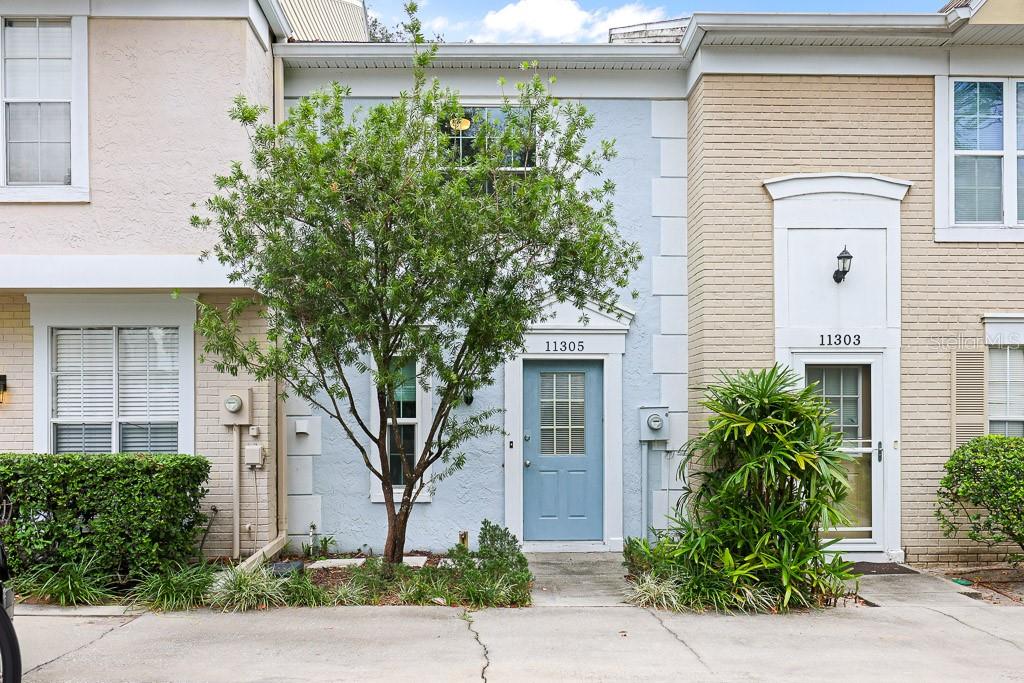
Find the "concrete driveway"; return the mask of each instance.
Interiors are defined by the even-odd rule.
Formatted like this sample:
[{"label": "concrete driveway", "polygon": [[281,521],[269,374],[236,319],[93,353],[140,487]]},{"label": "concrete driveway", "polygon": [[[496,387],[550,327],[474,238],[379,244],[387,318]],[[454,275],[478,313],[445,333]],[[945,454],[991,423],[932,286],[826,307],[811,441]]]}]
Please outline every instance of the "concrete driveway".
[{"label": "concrete driveway", "polygon": [[271,681],[408,680],[428,681],[621,680],[665,681],[808,680],[1024,681],[1024,608],[992,605],[961,595],[953,584],[927,575],[864,577],[861,592],[880,607],[845,607],[827,611],[776,616],[679,615],[622,606],[610,598],[601,605],[580,606],[579,588],[563,601],[546,594],[541,605],[529,609],[468,611],[449,608],[387,607],[275,610],[261,613],[222,614],[204,610],[187,613],[103,617],[74,611],[39,610],[22,614],[15,619],[26,660],[26,681],[212,681]]}]

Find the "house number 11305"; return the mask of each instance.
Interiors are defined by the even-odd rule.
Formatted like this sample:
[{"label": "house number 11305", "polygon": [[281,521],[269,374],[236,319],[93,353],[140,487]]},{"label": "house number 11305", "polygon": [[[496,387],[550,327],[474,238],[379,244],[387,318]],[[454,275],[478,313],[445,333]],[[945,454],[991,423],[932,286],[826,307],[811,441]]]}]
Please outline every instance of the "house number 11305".
[{"label": "house number 11305", "polygon": [[820,346],[859,346],[861,343],[861,335],[857,334],[820,334]]},{"label": "house number 11305", "polygon": [[546,352],[584,352],[584,343],[581,339],[580,341],[545,341],[546,346],[545,348]]}]

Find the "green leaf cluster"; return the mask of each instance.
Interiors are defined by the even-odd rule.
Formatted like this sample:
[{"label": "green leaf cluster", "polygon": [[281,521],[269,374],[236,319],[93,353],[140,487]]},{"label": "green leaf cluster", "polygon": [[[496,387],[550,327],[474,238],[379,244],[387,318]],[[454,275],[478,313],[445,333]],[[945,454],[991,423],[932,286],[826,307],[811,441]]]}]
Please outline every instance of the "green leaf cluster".
[{"label": "green leaf cluster", "polygon": [[826,552],[834,540],[824,540],[823,532],[848,523],[841,508],[849,490],[845,468],[851,457],[839,450],[842,436],[831,427],[829,412],[812,386],[799,388],[799,378],[790,370],[777,366],[769,369],[737,373],[708,388],[703,405],[712,413],[706,431],[686,445],[679,476],[689,476],[679,512],[669,529],[652,548],[645,540],[630,541],[625,556],[635,574],[655,574],[673,583],[681,606],[694,609],[769,611],[828,604],[847,592],[844,582],[854,576],[839,555]]},{"label": "green leaf cluster", "polygon": [[201,456],[174,454],[0,454],[0,486],[9,498],[13,509],[10,523],[0,527],[0,535],[7,549],[12,573],[26,575],[43,570],[58,572],[64,567],[88,567],[88,574],[102,576],[104,580],[137,578],[170,565],[185,562],[196,555],[198,536],[206,520],[200,508],[211,463]]},{"label": "green leaf cluster", "polygon": [[[936,515],[946,535],[951,538],[964,531],[968,539],[991,546],[1013,543],[1024,551],[1024,438],[990,435],[977,438],[957,448],[945,464],[945,474],[940,482]],[[1013,554],[1009,559],[1016,562],[1024,561],[1024,554]]]},{"label": "green leaf cluster", "polygon": [[[413,5],[406,28],[415,46],[412,88],[389,102],[356,111],[349,105],[349,89],[337,83],[301,99],[280,123],[265,122],[266,110],[239,96],[230,114],[250,136],[249,158],[216,178],[217,193],[192,223],[217,235],[212,256],[227,268],[231,280],[256,294],[236,300],[226,311],[200,303],[199,329],[217,368],[230,373],[247,372],[259,379],[281,378],[288,392],[315,404],[340,425],[383,490],[390,531],[385,553],[398,562],[413,501],[424,491],[463,466],[469,454],[461,448],[471,438],[499,431],[495,409],[468,410],[462,400],[493,382],[496,369],[523,349],[525,332],[549,316],[550,302],[591,303],[612,312],[640,259],[639,247],[619,235],[613,203],[614,183],[604,176],[603,164],[615,154],[613,142],[589,140],[596,119],[581,103],[559,100],[531,65],[490,115],[462,105],[459,94],[426,75],[437,48],[424,42]],[[420,384],[430,384],[435,398],[433,414],[423,417],[423,447],[401,443],[393,395],[403,380],[400,369],[414,359]],[[391,438],[403,452],[404,495],[395,501],[387,444]],[[267,341],[249,336],[240,316],[255,305],[266,322]],[[368,385],[380,420],[376,427],[352,387]],[[454,144],[452,122],[472,119],[473,142]]]}]

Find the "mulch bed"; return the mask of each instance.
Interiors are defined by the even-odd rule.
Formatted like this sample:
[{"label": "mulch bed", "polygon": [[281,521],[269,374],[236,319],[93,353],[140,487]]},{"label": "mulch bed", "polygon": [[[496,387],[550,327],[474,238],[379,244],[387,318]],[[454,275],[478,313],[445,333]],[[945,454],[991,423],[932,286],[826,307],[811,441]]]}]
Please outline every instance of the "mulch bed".
[{"label": "mulch bed", "polygon": [[972,568],[946,571],[945,575],[949,578],[971,581],[971,587],[979,591],[983,599],[994,604],[1024,606],[1024,567],[1015,568],[1007,566]]}]

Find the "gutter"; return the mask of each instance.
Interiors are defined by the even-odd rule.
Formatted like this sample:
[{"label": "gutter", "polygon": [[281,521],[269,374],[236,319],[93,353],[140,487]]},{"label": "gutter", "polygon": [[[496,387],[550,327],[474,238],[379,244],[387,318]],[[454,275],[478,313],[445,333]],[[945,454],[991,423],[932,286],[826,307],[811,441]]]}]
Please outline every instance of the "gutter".
[{"label": "gutter", "polygon": [[278,0],[257,0],[258,5],[266,18],[276,39],[283,40],[292,40],[295,34],[294,30],[287,16]]},{"label": "gutter", "polygon": [[933,13],[904,14],[856,13],[693,13],[681,40],[682,61],[687,66],[693,61],[707,33],[762,33],[781,32],[823,34],[932,34],[938,37],[950,36],[969,20],[972,12],[965,8],[945,14]]},{"label": "gutter", "polygon": [[[618,65],[655,65],[667,69],[678,69],[682,66],[679,59],[679,46],[675,44],[461,44],[452,43],[438,45],[436,63],[459,62],[474,66],[484,66],[535,60],[542,64],[559,64],[613,68]],[[294,43],[276,43],[273,48],[275,56],[288,60],[315,60],[332,59],[345,60],[352,65],[370,68],[408,68],[414,52],[413,45],[401,43]],[[400,66],[387,66],[387,60],[401,62]]]}]

